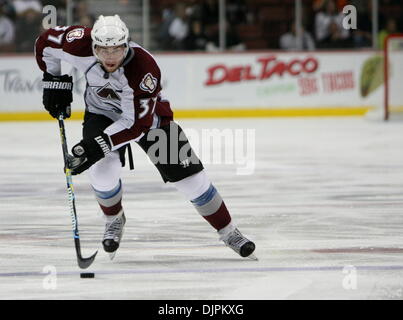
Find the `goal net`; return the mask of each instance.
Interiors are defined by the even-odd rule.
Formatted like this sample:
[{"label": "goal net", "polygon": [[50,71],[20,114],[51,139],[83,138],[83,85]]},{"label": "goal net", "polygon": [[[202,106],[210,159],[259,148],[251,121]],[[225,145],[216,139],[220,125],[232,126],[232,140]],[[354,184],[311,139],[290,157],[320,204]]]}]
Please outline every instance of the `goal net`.
[{"label": "goal net", "polygon": [[384,120],[403,119],[403,34],[394,34],[389,36],[385,39],[384,50],[384,115]]}]

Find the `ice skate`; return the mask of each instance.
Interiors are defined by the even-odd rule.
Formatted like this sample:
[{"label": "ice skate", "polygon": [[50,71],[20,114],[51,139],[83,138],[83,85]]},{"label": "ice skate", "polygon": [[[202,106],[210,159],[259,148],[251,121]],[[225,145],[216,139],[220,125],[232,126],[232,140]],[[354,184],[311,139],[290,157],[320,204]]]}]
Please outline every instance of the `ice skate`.
[{"label": "ice skate", "polygon": [[123,235],[124,227],[126,220],[125,216],[123,211],[115,217],[107,217],[107,220],[103,240],[102,245],[103,243],[104,250],[108,253],[111,260],[114,258],[121,241]]},{"label": "ice skate", "polygon": [[230,225],[219,231],[220,238],[226,245],[232,249],[242,257],[246,257],[253,260],[258,260],[256,256],[253,253],[255,249],[255,244],[244,236],[242,234],[237,228],[230,224]]}]

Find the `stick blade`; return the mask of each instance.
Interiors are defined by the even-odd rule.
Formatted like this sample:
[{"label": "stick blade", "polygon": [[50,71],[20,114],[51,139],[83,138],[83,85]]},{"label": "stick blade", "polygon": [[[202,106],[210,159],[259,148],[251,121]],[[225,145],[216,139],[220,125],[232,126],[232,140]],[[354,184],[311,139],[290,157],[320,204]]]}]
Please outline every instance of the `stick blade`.
[{"label": "stick blade", "polygon": [[77,258],[78,264],[81,269],[85,269],[89,267],[93,262],[94,261],[96,256],[98,252],[98,249],[93,255],[87,258],[83,258],[81,255],[77,255]]}]

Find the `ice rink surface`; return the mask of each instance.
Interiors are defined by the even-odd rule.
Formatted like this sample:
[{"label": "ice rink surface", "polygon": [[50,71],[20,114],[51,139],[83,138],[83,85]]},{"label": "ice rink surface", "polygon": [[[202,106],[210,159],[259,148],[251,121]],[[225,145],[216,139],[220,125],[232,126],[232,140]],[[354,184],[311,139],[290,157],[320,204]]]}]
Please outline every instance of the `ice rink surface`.
[{"label": "ice rink surface", "polygon": [[[124,205],[127,221],[124,237],[115,259],[111,261],[101,247],[104,223],[85,174],[74,178],[77,208],[83,255],[88,256],[98,249],[98,256],[87,272],[95,272],[95,279],[80,279],[75,255],[57,122],[0,123],[0,299],[274,299],[403,299],[403,122],[368,122],[361,118],[291,118],[286,119],[183,120],[179,122],[185,130],[191,129],[193,133],[214,128],[246,133],[246,129],[254,129],[255,139],[251,135],[244,145],[255,146],[253,169],[241,176],[237,170],[246,165],[239,163],[204,164],[209,176],[221,194],[240,230],[256,242],[259,261],[243,259],[219,242],[217,234],[173,186],[163,183],[157,171],[147,160],[142,150],[134,144],[135,170],[123,169]],[[70,147],[80,139],[81,122],[67,121],[66,126]]]}]

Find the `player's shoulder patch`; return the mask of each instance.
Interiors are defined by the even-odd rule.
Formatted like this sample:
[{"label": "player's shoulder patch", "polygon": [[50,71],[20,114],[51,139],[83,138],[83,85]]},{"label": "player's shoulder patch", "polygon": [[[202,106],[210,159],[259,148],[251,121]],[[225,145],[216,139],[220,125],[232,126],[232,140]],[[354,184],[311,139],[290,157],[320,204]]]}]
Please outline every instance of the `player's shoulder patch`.
[{"label": "player's shoulder patch", "polygon": [[80,39],[84,37],[85,32],[84,28],[77,28],[72,30],[67,33],[66,38],[67,42],[72,42],[77,39]]},{"label": "player's shoulder patch", "polygon": [[141,90],[151,93],[157,88],[157,78],[153,77],[154,76],[150,73],[147,73],[143,78],[139,86]]}]

